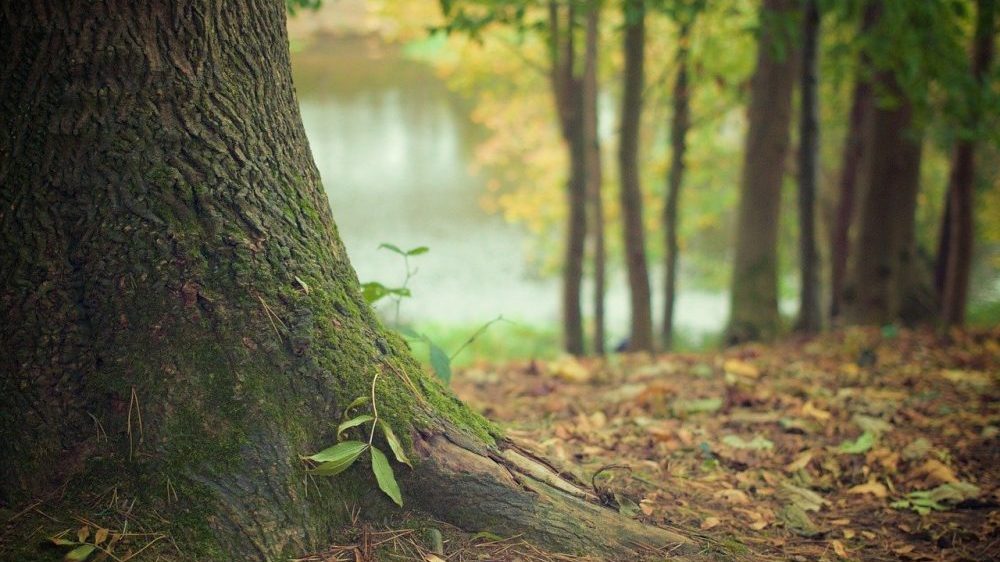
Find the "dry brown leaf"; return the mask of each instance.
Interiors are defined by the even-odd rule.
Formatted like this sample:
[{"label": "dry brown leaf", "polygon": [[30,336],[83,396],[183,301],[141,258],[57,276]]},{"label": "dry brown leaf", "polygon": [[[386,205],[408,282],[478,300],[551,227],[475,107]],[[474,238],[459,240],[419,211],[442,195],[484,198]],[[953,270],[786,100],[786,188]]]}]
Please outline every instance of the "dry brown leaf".
[{"label": "dry brown leaf", "polygon": [[648,499],[644,499],[639,502],[639,506],[642,513],[647,516],[651,516],[654,511],[654,502]]},{"label": "dry brown leaf", "polygon": [[728,503],[736,505],[742,505],[749,504],[751,501],[748,495],[741,490],[735,489],[727,489],[718,491],[714,495],[714,497],[722,499]]},{"label": "dry brown leaf", "polygon": [[753,530],[763,530],[768,524],[768,522],[764,515],[756,511],[742,508],[733,508],[733,511],[743,514],[749,521],[748,527]]},{"label": "dry brown leaf", "polygon": [[829,541],[830,545],[838,556],[842,558],[848,558],[848,553],[843,543],[839,540],[834,539]]},{"label": "dry brown leaf", "polygon": [[725,372],[734,375],[752,379],[758,379],[761,373],[759,369],[755,366],[746,362],[734,359],[731,359],[724,362],[724,367]]},{"label": "dry brown leaf", "polygon": [[802,415],[811,417],[819,421],[829,421],[833,415],[828,411],[823,410],[813,405],[811,401],[808,401],[802,406],[801,411]]},{"label": "dry brown leaf", "polygon": [[915,470],[915,476],[926,476],[930,479],[942,483],[952,483],[960,481],[950,467],[935,459],[928,459],[923,465]]},{"label": "dry brown leaf", "polygon": [[424,558],[425,558],[425,562],[446,562],[444,559],[434,554],[430,553],[425,553]]},{"label": "dry brown leaf", "polygon": [[879,498],[884,498],[888,496],[888,490],[885,485],[874,480],[867,482],[867,483],[855,486],[848,490],[848,494],[871,494]]},{"label": "dry brown leaf", "polygon": [[797,456],[793,461],[785,466],[785,471],[791,473],[796,472],[805,468],[813,458],[813,453],[810,451],[806,451]]},{"label": "dry brown leaf", "polygon": [[842,532],[845,539],[852,539],[855,535],[856,537],[856,533],[854,530],[850,529],[843,529]]},{"label": "dry brown leaf", "polygon": [[717,526],[721,523],[720,519],[716,517],[707,517],[700,525],[700,530],[708,530],[713,528]]}]

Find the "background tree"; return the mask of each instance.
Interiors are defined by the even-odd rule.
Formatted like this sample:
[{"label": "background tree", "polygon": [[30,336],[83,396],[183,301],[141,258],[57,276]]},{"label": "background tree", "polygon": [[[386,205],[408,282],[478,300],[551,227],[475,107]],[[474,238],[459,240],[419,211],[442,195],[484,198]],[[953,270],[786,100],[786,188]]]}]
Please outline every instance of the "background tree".
[{"label": "background tree", "polygon": [[584,103],[582,78],[577,62],[576,32],[578,28],[576,4],[571,2],[564,4],[551,0],[548,4],[550,53],[550,68],[552,88],[562,135],[569,152],[570,171],[567,183],[567,197],[568,219],[565,241],[566,251],[563,266],[563,332],[565,351],[575,355],[582,355],[584,351],[581,298],[581,292],[587,224],[586,212],[587,202],[587,146],[584,127]]},{"label": "background tree", "polygon": [[620,191],[620,202],[622,213],[625,260],[629,283],[631,321],[628,348],[633,351],[652,351],[654,347],[651,310],[651,295],[647,262],[643,215],[643,205],[638,158],[640,126],[644,83],[645,33],[646,8],[643,0],[624,0],[624,69],[620,136],[618,156],[621,180]]},{"label": "background tree", "polygon": [[[521,452],[418,367],[400,339],[382,328],[365,302],[335,226],[305,139],[290,74],[283,1],[233,1],[221,13],[206,2],[14,3],[0,13],[0,31],[8,44],[0,53],[0,119],[10,132],[0,137],[0,254],[5,265],[0,282],[0,444],[0,501],[13,507],[44,496],[54,512],[79,514],[133,529],[154,525],[173,539],[156,544],[164,558],[211,560],[282,560],[322,546],[349,518],[348,505],[360,505],[364,516],[381,518],[394,509],[365,470],[348,470],[335,479],[307,478],[300,456],[335,442],[335,424],[354,397],[369,396],[380,417],[400,436],[416,467],[401,479],[406,505],[470,529],[515,533],[563,550],[629,557],[634,544],[688,542],[683,537],[642,526],[596,504],[591,492],[562,479]],[[33,534],[60,525],[26,510],[16,524]]]},{"label": "background tree", "polygon": [[673,320],[677,289],[677,273],[679,246],[678,241],[678,208],[681,188],[683,183],[688,131],[691,125],[689,94],[689,77],[691,29],[699,11],[704,10],[704,2],[682,3],[672,4],[671,14],[678,25],[678,42],[675,60],[676,72],[672,93],[672,116],[669,128],[670,133],[671,161],[667,178],[667,193],[664,207],[663,222],[665,251],[664,270],[664,293],[663,340],[664,350],[670,350],[673,346]]},{"label": "background tree", "polygon": [[735,253],[731,295],[731,311],[727,339],[730,343],[774,336],[779,327],[777,275],[777,236],[780,208],[780,197],[788,146],[795,67],[791,51],[795,43],[791,32],[796,3],[789,0],[764,0],[760,12],[757,66],[751,83],[748,113],[749,128],[747,133],[735,240]]},{"label": "background tree", "polygon": [[593,240],[593,308],[594,312],[593,351],[595,355],[604,355],[606,340],[605,330],[606,254],[605,231],[605,216],[602,189],[603,176],[598,121],[598,52],[601,0],[588,0],[587,11],[583,74],[581,87],[583,102],[583,129],[585,148],[587,193],[591,217],[589,230]]},{"label": "background tree", "polygon": [[[870,58],[863,48],[858,56],[855,80],[848,117],[848,130],[844,141],[837,193],[836,213],[831,230],[830,249],[831,271],[830,302],[830,318],[834,319],[840,315],[843,286],[847,270],[850,242],[849,235],[854,215],[856,191],[862,156],[865,152],[865,144],[864,123],[873,103],[873,95],[870,83]],[[875,19],[874,3],[869,2],[865,6],[858,33],[858,39],[862,42],[870,31]]]},{"label": "background tree", "polygon": [[986,101],[990,98],[989,85],[987,79],[992,61],[996,30],[996,0],[977,0],[975,33],[971,57],[971,71],[972,83],[968,89],[970,93],[965,122],[961,124],[964,131],[957,140],[954,148],[947,192],[946,219],[943,223],[941,237],[943,246],[939,261],[943,266],[943,277],[941,285],[942,319],[947,325],[963,325],[965,318],[974,234],[973,198],[974,194],[976,137],[974,132],[984,116]]},{"label": "background tree", "polygon": [[817,160],[819,153],[818,63],[818,49],[821,17],[818,0],[804,0],[803,6],[801,40],[801,55],[799,139],[798,164],[799,258],[800,278],[799,313],[795,329],[807,333],[816,333],[821,329],[822,321],[820,305],[820,266],[816,240],[815,204],[817,189],[819,166]]}]

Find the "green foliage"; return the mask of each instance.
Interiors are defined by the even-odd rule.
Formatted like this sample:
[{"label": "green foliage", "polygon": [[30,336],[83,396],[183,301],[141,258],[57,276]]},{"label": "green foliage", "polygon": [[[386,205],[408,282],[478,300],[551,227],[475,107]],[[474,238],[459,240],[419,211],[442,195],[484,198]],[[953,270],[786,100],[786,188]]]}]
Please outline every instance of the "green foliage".
[{"label": "green foliage", "polygon": [[299,10],[318,10],[322,4],[322,0],[285,0],[286,9],[289,14],[293,15],[297,14]]},{"label": "green foliage", "polygon": [[[376,401],[376,385],[378,373],[372,379],[370,396],[360,396],[353,400],[344,410],[341,423],[338,425],[336,434],[339,441],[346,432],[360,428],[370,423],[372,427],[366,433],[368,441],[358,440],[341,441],[334,445],[304,459],[318,464],[309,470],[313,474],[324,476],[335,476],[349,469],[366,450],[370,452],[371,468],[380,489],[399,506],[403,505],[401,492],[388,459],[383,452],[374,445],[374,439],[377,429],[381,430],[385,439],[398,462],[405,464],[412,469],[413,465],[405,453],[403,445],[389,424],[379,417]],[[350,412],[365,405],[370,405],[371,414],[361,414],[349,419]]]}]

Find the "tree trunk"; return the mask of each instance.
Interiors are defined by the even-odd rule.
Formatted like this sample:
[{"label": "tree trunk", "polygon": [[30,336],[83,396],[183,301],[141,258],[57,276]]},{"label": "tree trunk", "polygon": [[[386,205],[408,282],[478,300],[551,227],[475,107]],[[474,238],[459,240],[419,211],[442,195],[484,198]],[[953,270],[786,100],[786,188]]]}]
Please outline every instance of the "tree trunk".
[{"label": "tree trunk", "polygon": [[890,71],[880,71],[875,78],[875,84],[894,97],[897,102],[891,107],[876,105],[869,113],[866,125],[866,152],[862,159],[861,186],[858,228],[850,253],[850,268],[843,298],[843,317],[848,323],[880,325],[900,320],[905,300],[913,288],[917,271],[915,261],[915,215],[921,155],[919,135],[913,129],[913,106]]},{"label": "tree trunk", "polygon": [[621,177],[620,199],[622,211],[625,256],[629,282],[630,294],[631,330],[628,349],[632,351],[653,351],[654,345],[652,325],[650,285],[645,252],[643,206],[638,160],[640,118],[642,111],[642,97],[644,78],[645,6],[642,0],[626,0],[624,7],[625,16],[624,47],[625,60],[623,100],[619,148],[619,169]]},{"label": "tree trunk", "polygon": [[675,305],[678,255],[678,204],[685,168],[686,138],[690,125],[688,78],[689,41],[691,22],[686,20],[681,23],[678,37],[679,45],[676,58],[677,72],[673,89],[673,104],[672,121],[670,125],[670,144],[672,148],[672,158],[668,178],[666,202],[664,208],[663,222],[665,237],[665,284],[663,332],[663,344],[665,350],[670,351],[673,345],[673,321]]},{"label": "tree trunk", "polygon": [[794,9],[792,0],[765,0],[761,10],[761,25],[756,70],[752,80],[748,116],[749,123],[741,184],[741,194],[737,221],[736,244],[731,297],[731,316],[726,340],[731,343],[772,337],[778,331],[779,323],[777,284],[777,242],[782,182],[788,150],[795,68],[790,52],[795,40],[784,31]]},{"label": "tree trunk", "polygon": [[593,261],[594,279],[593,296],[594,318],[593,349],[594,355],[604,355],[606,342],[605,329],[605,290],[606,256],[603,199],[602,198],[602,167],[600,142],[598,132],[598,109],[597,54],[600,10],[600,0],[590,0],[587,17],[583,76],[582,80],[583,114],[583,129],[585,148],[587,193],[590,203],[591,212],[590,229],[593,239]]},{"label": "tree trunk", "polygon": [[[873,102],[873,93],[867,74],[870,70],[870,59],[863,52],[859,58],[849,118],[849,127],[843,149],[839,185],[839,198],[831,242],[831,261],[830,318],[834,319],[840,316],[844,283],[847,271],[850,242],[850,232],[855,212],[856,186],[865,149],[865,136],[863,128],[867,114],[871,109]],[[875,5],[871,3],[866,6],[861,22],[859,35],[863,36],[870,31],[877,15]]]},{"label": "tree trunk", "polygon": [[567,183],[567,224],[563,279],[563,315],[564,349],[572,355],[584,355],[584,339],[582,323],[581,291],[587,226],[587,183],[585,130],[583,126],[584,100],[581,94],[581,79],[575,74],[574,9],[572,3],[565,8],[565,30],[561,26],[560,8],[555,1],[549,3],[551,82],[562,134],[568,150],[570,167]]},{"label": "tree trunk", "polygon": [[819,261],[816,242],[815,203],[817,188],[819,143],[818,74],[818,39],[820,28],[820,14],[817,0],[806,0],[804,6],[802,34],[801,89],[801,101],[799,129],[799,188],[798,192],[800,268],[801,280],[799,314],[795,330],[806,333],[817,333],[821,328]]},{"label": "tree trunk", "polygon": [[[942,260],[945,264],[941,297],[942,305],[942,319],[946,325],[964,325],[974,234],[973,198],[974,194],[976,141],[970,138],[962,138],[956,143],[949,180],[947,212],[950,220],[944,222],[948,229],[946,257]],[[985,88],[984,79],[988,72],[992,61],[995,32],[994,21],[996,6],[995,0],[977,0],[977,22],[972,57],[972,70],[976,88]],[[975,104],[967,126],[973,128],[982,113]],[[979,100],[978,94],[972,99]]]},{"label": "tree trunk", "polygon": [[[0,137],[0,315],[0,504],[24,515],[9,522],[5,537],[23,537],[21,544],[4,544],[3,559],[37,559],[39,538],[72,525],[77,515],[108,527],[167,534],[145,553],[169,560],[284,560],[324,546],[349,519],[350,505],[361,506],[363,515],[380,518],[396,510],[379,492],[364,465],[332,478],[308,476],[299,457],[333,443],[336,422],[351,399],[374,392],[379,414],[402,437],[416,464],[413,471],[398,466],[405,502],[467,529],[517,534],[554,548],[627,560],[638,544],[690,543],[674,533],[642,526],[597,505],[590,493],[520,451],[418,368],[401,339],[384,330],[361,297],[358,282],[337,234],[303,130],[291,81],[283,2],[250,0],[216,3],[36,1],[8,4],[0,14],[0,32],[7,42],[0,55],[0,120],[8,132]],[[46,501],[39,511],[20,509],[36,498]]]}]

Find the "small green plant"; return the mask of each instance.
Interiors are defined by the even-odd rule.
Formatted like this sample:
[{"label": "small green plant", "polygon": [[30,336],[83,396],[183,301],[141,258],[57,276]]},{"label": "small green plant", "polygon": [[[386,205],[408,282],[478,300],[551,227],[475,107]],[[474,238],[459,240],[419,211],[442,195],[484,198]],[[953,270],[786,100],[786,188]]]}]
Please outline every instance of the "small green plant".
[{"label": "small green plant", "polygon": [[[373,444],[376,429],[380,429],[396,460],[413,468],[399,439],[389,425],[379,417],[376,400],[376,385],[379,375],[378,370],[372,380],[370,396],[361,396],[352,401],[344,411],[336,432],[338,443],[320,452],[304,458],[319,464],[310,470],[314,474],[326,476],[335,476],[350,468],[359,457],[366,451],[370,452],[372,470],[380,489],[402,508],[403,503],[400,490],[387,456]],[[364,427],[368,422],[372,425],[366,442],[361,440],[340,441],[350,429]],[[362,413],[350,418],[351,413],[368,404],[372,413]]]},{"label": "small green plant", "polygon": [[403,298],[408,298],[413,295],[407,285],[418,271],[410,265],[409,258],[427,253],[430,249],[425,246],[420,246],[404,251],[395,245],[387,243],[381,243],[378,248],[388,250],[399,255],[403,258],[405,270],[405,279],[400,287],[388,287],[378,282],[367,282],[362,285],[363,296],[368,304],[372,304],[386,297],[391,298],[395,304],[395,325],[399,325],[400,304]]},{"label": "small green plant", "polygon": [[470,336],[450,355],[426,335],[404,327],[399,330],[402,335],[411,340],[419,341],[428,345],[430,365],[438,378],[448,385],[452,377],[452,363],[454,359],[488,329],[492,324],[505,320],[502,315],[487,322],[481,326]]},{"label": "small green plant", "polygon": [[408,286],[410,281],[417,273],[419,269],[412,268],[409,259],[426,253],[430,250],[425,246],[420,246],[407,250],[403,250],[394,244],[386,243],[381,243],[378,249],[386,249],[402,257],[404,262],[405,276],[401,285],[397,287],[388,287],[379,282],[367,282],[362,284],[362,293],[367,303],[372,304],[387,297],[393,300],[395,305],[395,319],[394,324],[399,332],[406,338],[428,344],[430,364],[436,376],[446,384],[450,384],[452,373],[451,365],[454,358],[469,345],[475,341],[493,323],[503,320],[501,315],[483,325],[454,352],[450,355],[427,336],[405,327],[400,327],[399,320],[401,301],[405,298],[410,298],[412,293]]}]

